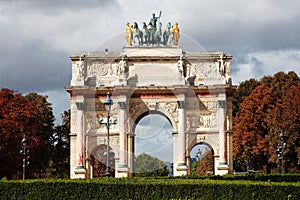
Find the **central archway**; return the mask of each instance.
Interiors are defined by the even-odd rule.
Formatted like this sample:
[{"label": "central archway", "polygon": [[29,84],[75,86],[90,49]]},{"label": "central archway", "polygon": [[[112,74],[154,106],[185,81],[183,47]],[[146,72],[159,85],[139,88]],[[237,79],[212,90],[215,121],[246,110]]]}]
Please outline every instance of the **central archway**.
[{"label": "central archway", "polygon": [[[136,121],[134,129],[134,158],[135,156],[134,167],[135,165],[134,173],[148,172],[152,171],[156,171],[163,166],[170,172],[171,171],[170,167],[173,160],[173,144],[172,131],[173,127],[169,119],[162,113],[158,111],[154,111],[150,112],[147,112],[141,115]],[[137,157],[140,160],[136,160]]]}]

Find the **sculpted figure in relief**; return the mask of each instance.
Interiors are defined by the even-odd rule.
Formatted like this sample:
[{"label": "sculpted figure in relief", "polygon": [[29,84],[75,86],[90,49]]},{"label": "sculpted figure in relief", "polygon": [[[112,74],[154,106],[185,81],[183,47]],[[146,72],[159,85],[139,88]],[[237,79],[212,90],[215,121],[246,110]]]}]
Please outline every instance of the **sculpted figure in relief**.
[{"label": "sculpted figure in relief", "polygon": [[119,68],[120,74],[124,74],[126,71],[126,66],[127,68],[126,64],[127,64],[125,60],[124,61],[124,56],[122,56],[122,59],[119,63]]},{"label": "sculpted figure in relief", "polygon": [[218,61],[219,67],[218,65],[219,69],[219,73],[222,75],[220,76],[225,76],[226,72],[225,65],[224,67],[223,53],[222,55],[221,53],[220,58]]},{"label": "sculpted figure in relief", "polygon": [[180,60],[178,62],[178,66],[179,78],[183,77],[183,69],[184,71],[183,67],[183,63],[182,56],[180,56]]},{"label": "sculpted figure in relief", "polygon": [[77,79],[81,79],[84,78],[84,63],[81,59],[81,56],[79,60],[77,63],[78,74]]}]

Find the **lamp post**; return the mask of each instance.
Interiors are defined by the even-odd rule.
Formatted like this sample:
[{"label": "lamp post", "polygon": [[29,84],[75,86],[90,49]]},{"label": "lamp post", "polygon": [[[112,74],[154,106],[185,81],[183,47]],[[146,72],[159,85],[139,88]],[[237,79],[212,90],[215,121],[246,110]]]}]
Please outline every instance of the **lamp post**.
[{"label": "lamp post", "polygon": [[196,152],[196,157],[197,161],[200,161],[202,158],[202,151],[199,147],[198,152]]},{"label": "lamp post", "polygon": [[107,96],[105,100],[104,99],[104,103],[107,113],[107,120],[105,121],[104,122],[103,118],[99,118],[99,123],[105,125],[107,129],[107,147],[106,152],[107,156],[106,165],[106,171],[105,176],[107,177],[111,176],[110,172],[109,171],[109,135],[110,125],[115,124],[117,124],[117,120],[115,117],[111,123],[110,120],[110,115],[111,107],[113,103],[112,99],[110,98],[111,94],[108,92],[107,91]]},{"label": "lamp post", "polygon": [[283,152],[286,147],[285,138],[285,137],[282,131],[281,131],[279,135],[279,142],[277,146],[278,148],[277,150],[278,156],[281,161],[281,173],[285,173],[284,164],[284,157]]},{"label": "lamp post", "polygon": [[25,135],[24,135],[21,141],[21,145],[22,149],[20,151],[20,155],[23,155],[23,180],[25,180],[26,166],[30,165],[29,164],[29,152],[28,148],[26,151],[27,141]]}]

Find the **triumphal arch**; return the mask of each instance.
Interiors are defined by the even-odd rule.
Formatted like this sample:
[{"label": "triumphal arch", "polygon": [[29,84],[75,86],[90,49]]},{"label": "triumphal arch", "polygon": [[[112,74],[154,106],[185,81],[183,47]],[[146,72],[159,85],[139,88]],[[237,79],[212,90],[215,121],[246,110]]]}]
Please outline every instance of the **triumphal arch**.
[{"label": "triumphal arch", "polygon": [[[230,64],[232,56],[223,52],[187,52],[178,45],[179,34],[174,36],[178,23],[172,27],[168,24],[170,34],[168,39],[162,33],[160,39],[142,36],[143,40],[134,36],[136,25],[132,26],[128,22],[126,30],[127,45],[123,47],[122,52],[85,52],[71,56],[72,66],[72,78],[70,86],[65,88],[70,94],[71,126],[70,134],[71,155],[70,178],[90,178],[102,176],[107,163],[113,177],[126,177],[133,176],[135,131],[136,125],[142,117],[154,113],[162,115],[170,122],[172,129],[173,161],[173,176],[190,175],[190,152],[195,145],[204,143],[212,147],[214,166],[213,173],[221,175],[231,173],[233,168],[232,157],[232,93],[235,87],[231,85],[230,70]],[[113,102],[110,113],[111,118],[114,122],[109,128],[109,135],[106,127],[98,122],[106,118],[107,114],[104,104],[108,91],[111,95]],[[107,161],[106,149],[109,149],[109,161]],[[155,29],[159,29],[162,25],[158,25]]]}]

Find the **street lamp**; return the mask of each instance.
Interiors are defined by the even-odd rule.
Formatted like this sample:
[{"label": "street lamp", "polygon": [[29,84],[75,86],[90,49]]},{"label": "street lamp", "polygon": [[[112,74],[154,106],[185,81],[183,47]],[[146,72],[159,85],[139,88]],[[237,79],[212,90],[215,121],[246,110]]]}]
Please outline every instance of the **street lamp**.
[{"label": "street lamp", "polygon": [[285,138],[285,137],[282,131],[281,131],[279,135],[279,142],[277,146],[278,148],[277,150],[278,156],[281,161],[281,172],[284,173],[285,173],[284,164],[284,157],[283,152],[286,147]]},{"label": "street lamp", "polygon": [[106,171],[105,176],[107,177],[111,176],[110,172],[109,171],[109,133],[110,125],[115,124],[117,124],[117,119],[115,118],[114,117],[112,122],[110,122],[110,115],[111,107],[113,103],[112,99],[110,98],[111,94],[108,92],[107,91],[107,96],[105,100],[104,99],[104,103],[107,113],[107,120],[105,121],[104,122],[103,118],[99,118],[99,123],[105,125],[107,129],[107,147],[106,152],[107,156],[106,165]]},{"label": "street lamp", "polygon": [[28,148],[26,151],[27,141],[25,135],[24,135],[21,141],[21,145],[22,149],[20,151],[20,155],[23,155],[23,180],[25,180],[26,166],[30,165],[29,164],[29,152]]},{"label": "street lamp", "polygon": [[198,152],[196,152],[196,157],[197,161],[200,161],[202,158],[202,151],[199,147]]}]

